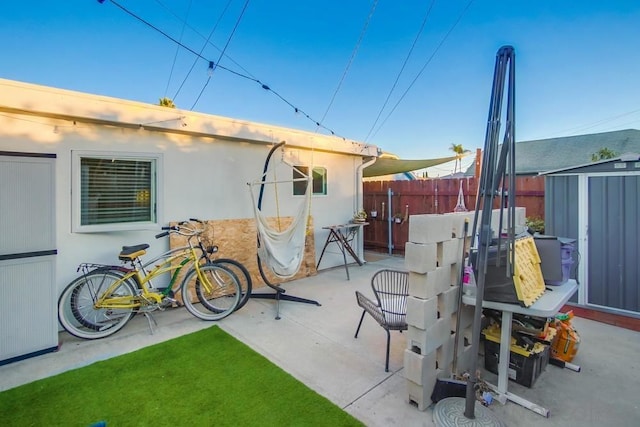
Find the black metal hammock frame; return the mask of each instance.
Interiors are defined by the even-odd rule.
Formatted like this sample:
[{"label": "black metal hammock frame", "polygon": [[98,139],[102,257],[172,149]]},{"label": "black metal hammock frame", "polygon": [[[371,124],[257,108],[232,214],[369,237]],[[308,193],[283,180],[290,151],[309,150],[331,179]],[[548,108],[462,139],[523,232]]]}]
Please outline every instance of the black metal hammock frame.
[{"label": "black metal hammock frame", "polygon": [[[278,284],[272,283],[267,277],[263,268],[261,259],[259,253],[257,255],[257,263],[259,272],[261,277],[267,286],[275,291],[274,293],[252,293],[250,297],[261,299],[274,299],[276,302],[276,315],[275,319],[280,320],[280,301],[282,300],[316,305],[318,306],[322,305],[317,301],[303,298],[286,294],[286,291]],[[264,188],[266,183],[266,176],[268,169],[270,160],[274,153],[283,146],[284,146],[285,142],[280,142],[272,147],[266,158],[260,184],[260,189],[257,204],[257,208],[260,212],[262,208],[262,200],[264,192]],[[259,248],[261,244],[259,232],[257,235],[257,245]]]}]

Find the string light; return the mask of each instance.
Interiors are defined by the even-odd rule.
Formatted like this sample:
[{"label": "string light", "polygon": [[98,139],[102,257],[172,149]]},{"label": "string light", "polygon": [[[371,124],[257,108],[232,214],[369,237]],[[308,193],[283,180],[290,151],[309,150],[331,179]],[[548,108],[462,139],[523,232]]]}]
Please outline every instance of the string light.
[{"label": "string light", "polygon": [[[251,77],[223,66],[222,67],[219,62],[216,64],[214,63],[215,68],[221,69],[237,76],[254,82],[258,84],[264,89],[272,93],[292,108],[295,113],[300,113],[318,127],[324,129],[332,135],[337,136],[346,141],[346,138],[338,135],[331,129],[311,117],[301,109],[295,106],[281,95],[267,85],[261,82],[259,79]],[[199,58],[206,61],[211,64],[213,61],[205,57],[188,46],[172,37],[168,34],[129,10],[114,0],[110,0],[108,1],[129,15],[161,34],[168,39]],[[98,0],[98,2],[102,4],[106,0]]]},{"label": "string light", "polygon": [[214,63],[213,61],[209,61],[209,65],[207,73],[209,77],[213,76],[214,67]]}]

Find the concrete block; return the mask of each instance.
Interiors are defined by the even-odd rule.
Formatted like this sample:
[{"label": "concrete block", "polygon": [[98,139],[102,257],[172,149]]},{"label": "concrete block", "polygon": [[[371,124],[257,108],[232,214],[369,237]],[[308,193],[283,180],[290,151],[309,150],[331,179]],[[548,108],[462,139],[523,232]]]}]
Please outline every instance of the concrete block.
[{"label": "concrete block", "polygon": [[409,242],[426,244],[431,243],[443,242],[452,238],[452,218],[450,215],[436,214],[422,214],[420,215],[412,215],[409,219],[409,227],[408,238]]},{"label": "concrete block", "polygon": [[414,352],[408,349],[405,349],[404,356],[404,375],[406,379],[411,381],[416,384],[423,385],[427,382],[429,378],[436,375],[436,353],[431,353],[427,355],[422,355]]},{"label": "concrete block", "polygon": [[[526,207],[515,207],[515,215],[514,222],[516,234],[520,232],[524,231],[525,227],[526,215]],[[493,237],[497,237],[499,231],[500,209],[493,209],[491,219],[491,226]],[[503,212],[503,223],[502,232],[506,232],[507,222],[507,211],[506,208]]]},{"label": "concrete block", "polygon": [[448,265],[462,261],[462,254],[460,246],[461,239],[450,239],[450,240],[439,243],[437,247],[437,258],[439,266],[443,266]]},{"label": "concrete block", "polygon": [[[459,348],[457,356],[458,356],[458,360],[456,369],[458,374],[465,372],[470,372],[473,359],[473,354],[471,345],[467,345]],[[477,365],[479,367],[482,366],[478,360]],[[478,354],[476,354],[475,357],[478,358]]]},{"label": "concrete block", "polygon": [[[474,312],[475,310],[473,306],[469,306],[464,304],[463,303],[459,309],[460,311],[460,330],[462,331],[467,328],[471,327],[473,323]],[[452,313],[452,327],[455,331],[456,323],[456,313]]]},{"label": "concrete block", "polygon": [[423,299],[430,299],[447,290],[451,285],[451,277],[452,271],[451,267],[438,267],[432,271],[425,273],[417,273],[410,270],[409,277],[409,295]]},{"label": "concrete block", "polygon": [[408,400],[410,404],[416,405],[420,411],[426,410],[432,403],[431,396],[437,380],[437,376],[435,375],[432,377],[425,378],[425,383],[421,385],[415,383],[409,380],[406,381],[407,385]]},{"label": "concrete block", "polygon": [[436,367],[443,372],[443,375],[450,376],[452,371],[452,367],[454,343],[454,336],[453,334],[435,351],[436,359]]},{"label": "concrete block", "polygon": [[437,266],[437,245],[433,243],[424,244],[408,242],[405,245],[405,266],[408,271],[419,273],[426,273],[435,270]]},{"label": "concrete block", "polygon": [[439,318],[433,326],[425,330],[409,325],[407,332],[407,343],[408,349],[417,353],[426,355],[433,352],[447,340],[451,334],[450,323],[450,319],[446,318]]},{"label": "concrete block", "polygon": [[458,308],[458,293],[459,287],[458,286],[454,287],[449,287],[446,291],[442,293],[437,296],[437,308],[441,318],[450,318],[452,314],[456,312]]},{"label": "concrete block", "polygon": [[438,296],[427,299],[416,298],[416,297],[410,295],[407,299],[407,315],[406,319],[408,324],[424,330],[434,325],[438,318]]},{"label": "concrete block", "polygon": [[472,236],[472,231],[473,223],[475,215],[475,210],[470,212],[460,212],[446,214],[451,216],[452,220],[452,232],[453,236],[457,238],[461,238],[464,230],[464,223],[466,218],[469,222],[467,232],[467,236]]},{"label": "concrete block", "polygon": [[449,271],[449,286],[459,286],[460,280],[461,268],[458,262],[454,264],[451,264]]}]

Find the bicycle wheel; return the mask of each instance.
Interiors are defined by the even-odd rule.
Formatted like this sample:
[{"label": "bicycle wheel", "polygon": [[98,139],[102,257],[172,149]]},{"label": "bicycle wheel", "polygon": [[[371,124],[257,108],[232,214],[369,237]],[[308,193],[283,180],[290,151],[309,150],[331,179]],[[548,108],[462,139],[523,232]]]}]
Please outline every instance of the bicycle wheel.
[{"label": "bicycle wheel", "polygon": [[61,324],[66,331],[77,337],[85,339],[99,339],[113,334],[122,328],[130,320],[134,313],[133,308],[96,308],[93,304],[116,282],[120,282],[116,288],[112,289],[108,297],[129,297],[134,298],[136,294],[136,286],[128,280],[122,280],[122,275],[108,270],[95,270],[72,281],[63,291],[58,301],[58,317]]},{"label": "bicycle wheel", "polygon": [[182,301],[189,312],[200,319],[209,321],[222,319],[232,313],[238,305],[241,295],[241,291],[238,280],[233,272],[220,265],[208,264],[199,267],[200,272],[207,283],[201,283],[195,268],[193,268],[188,272],[183,281],[181,287]]},{"label": "bicycle wheel", "polygon": [[235,310],[237,311],[245,305],[251,296],[252,288],[252,280],[249,272],[243,264],[233,259],[220,258],[211,261],[213,264],[220,265],[232,271],[236,276],[240,285],[242,294],[239,303]]}]

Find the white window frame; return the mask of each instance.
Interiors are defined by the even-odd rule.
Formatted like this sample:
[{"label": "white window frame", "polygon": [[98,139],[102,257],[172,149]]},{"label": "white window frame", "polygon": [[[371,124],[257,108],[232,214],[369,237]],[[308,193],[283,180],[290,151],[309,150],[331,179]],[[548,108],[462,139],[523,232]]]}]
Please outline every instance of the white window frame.
[{"label": "white window frame", "polygon": [[[72,225],[72,232],[79,233],[86,233],[139,230],[157,230],[162,222],[163,203],[162,192],[163,184],[162,180],[163,174],[163,155],[158,153],[145,153],[94,151],[82,151],[72,150],[72,157]],[[81,225],[81,160],[84,158],[100,159],[101,158],[123,160],[148,161],[152,163],[151,203],[155,208],[153,214],[154,218],[150,221],[115,223],[92,225]]]},{"label": "white window frame", "polygon": [[[312,196],[328,196],[328,182],[327,177],[328,171],[326,167],[322,166],[313,166],[313,167],[305,165],[295,165],[296,168],[304,167],[311,171],[312,177],[312,192],[313,191],[313,173],[318,170],[322,170],[323,186],[324,192],[313,192],[312,193]],[[295,194],[295,181],[292,188],[292,192],[295,197],[300,197],[305,195],[303,194]]]}]

